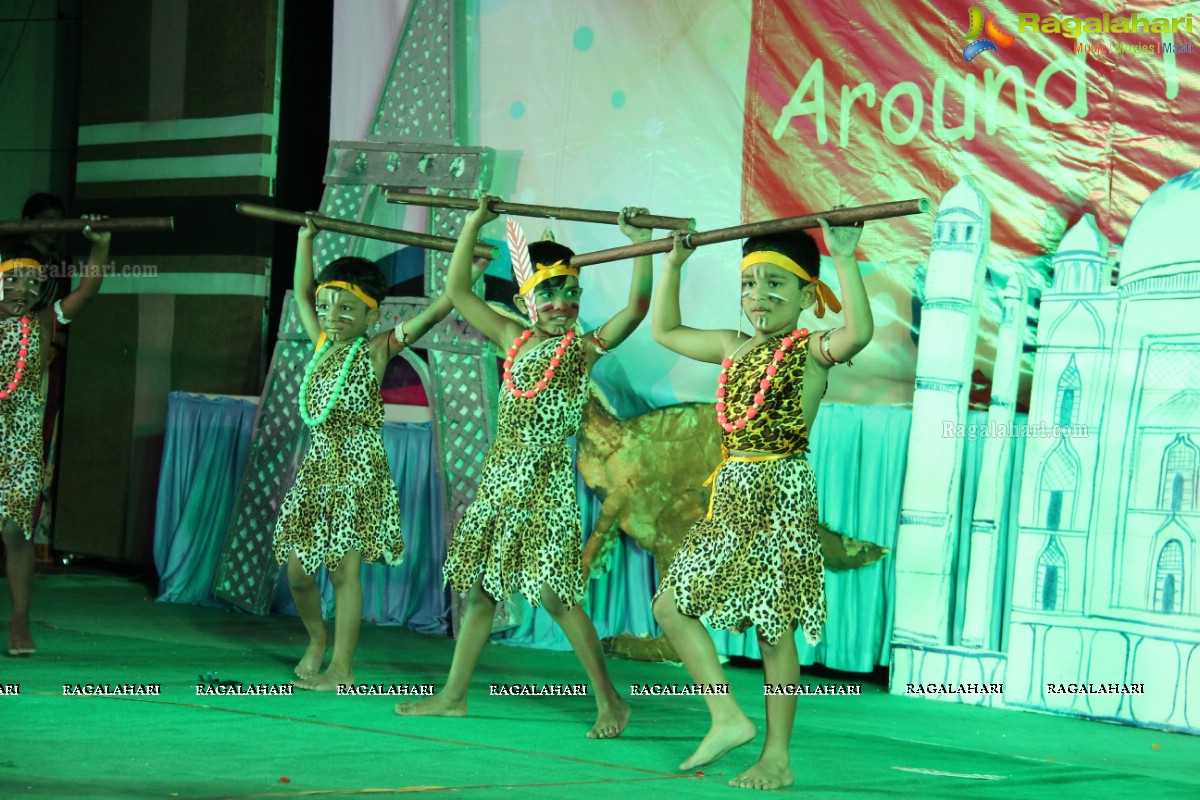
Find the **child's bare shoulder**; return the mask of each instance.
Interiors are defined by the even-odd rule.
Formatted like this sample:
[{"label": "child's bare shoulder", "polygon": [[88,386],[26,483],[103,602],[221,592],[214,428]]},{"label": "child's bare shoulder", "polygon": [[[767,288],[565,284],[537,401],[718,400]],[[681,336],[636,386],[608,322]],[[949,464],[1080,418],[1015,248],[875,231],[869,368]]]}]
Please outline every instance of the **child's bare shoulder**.
[{"label": "child's bare shoulder", "polygon": [[752,338],[741,331],[735,330],[718,331],[723,337],[723,354],[726,358],[730,356],[745,344],[748,340]]}]

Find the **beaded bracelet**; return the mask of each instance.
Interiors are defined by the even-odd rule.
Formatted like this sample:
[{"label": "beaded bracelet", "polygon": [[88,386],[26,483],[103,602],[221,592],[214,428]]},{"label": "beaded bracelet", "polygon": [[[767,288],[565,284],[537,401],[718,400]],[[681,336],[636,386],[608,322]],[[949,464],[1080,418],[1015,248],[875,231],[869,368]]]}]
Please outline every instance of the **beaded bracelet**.
[{"label": "beaded bracelet", "polygon": [[57,300],[52,306],[59,324],[66,325],[70,324],[71,320],[64,315],[61,304],[61,300]]},{"label": "beaded bracelet", "polygon": [[852,360],[840,361],[836,359],[831,355],[829,347],[829,341],[830,337],[835,330],[841,330],[841,328],[833,330],[829,330],[824,333],[820,339],[822,354],[831,365],[836,365],[845,364],[853,367]]},{"label": "beaded bracelet", "polygon": [[602,356],[606,355],[608,352],[608,345],[600,335],[600,330],[596,330],[592,335],[593,345],[597,353]]},{"label": "beaded bracelet", "polygon": [[[404,330],[403,326],[403,322],[399,322],[392,330],[392,337],[399,347],[403,348],[408,346],[407,334]],[[399,335],[397,335],[397,331],[399,331]]]}]

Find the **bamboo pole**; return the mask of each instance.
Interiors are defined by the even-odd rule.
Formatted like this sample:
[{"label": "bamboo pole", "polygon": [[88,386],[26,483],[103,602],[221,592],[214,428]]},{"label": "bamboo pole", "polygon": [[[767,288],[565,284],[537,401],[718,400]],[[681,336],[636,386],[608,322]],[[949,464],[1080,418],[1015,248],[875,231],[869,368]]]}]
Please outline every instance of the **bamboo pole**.
[{"label": "bamboo pole", "polygon": [[[858,225],[866,221],[892,218],[926,212],[931,207],[928,199],[920,198],[849,208],[832,209],[828,211],[788,218],[752,223],[709,231],[690,233],[685,238],[684,244],[691,247],[752,237],[820,227],[819,220],[823,218],[832,226]],[[571,259],[571,265],[579,267],[609,262],[646,255],[668,252],[673,248],[674,238],[665,238],[579,255]]]},{"label": "bamboo pole", "polygon": [[174,217],[148,217],[146,218],[109,218],[96,220],[70,219],[0,221],[0,235],[43,233],[70,233],[81,232],[85,226],[89,226],[95,231],[106,232],[157,231],[174,231]]},{"label": "bamboo pole", "polygon": [[[304,226],[307,219],[311,219],[317,229],[446,252],[453,252],[457,241],[452,238],[400,230],[351,221],[341,220],[318,214],[307,214],[248,203],[240,203],[235,207],[239,214],[284,224]],[[498,249],[478,242],[473,250],[476,257],[494,260],[498,257]]]},{"label": "bamboo pole", "polygon": [[[616,225],[619,221],[617,212],[493,201],[488,208],[497,214],[599,223]],[[406,193],[390,189],[386,194],[388,202],[439,208],[449,208],[469,211],[478,208],[479,200],[422,194]],[[651,229],[680,230],[695,230],[695,220],[691,218],[680,218],[656,215],[646,213],[629,218],[628,222],[635,227]]]}]

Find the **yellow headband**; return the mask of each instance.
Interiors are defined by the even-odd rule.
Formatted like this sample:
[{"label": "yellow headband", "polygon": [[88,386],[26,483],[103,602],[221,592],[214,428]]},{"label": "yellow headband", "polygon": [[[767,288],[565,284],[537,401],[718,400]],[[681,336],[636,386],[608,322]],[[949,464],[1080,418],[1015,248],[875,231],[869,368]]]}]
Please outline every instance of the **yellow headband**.
[{"label": "yellow headband", "polygon": [[836,313],[842,311],[840,303],[830,288],[817,278],[811,277],[806,271],[790,258],[783,254],[771,251],[760,250],[750,253],[743,258],[741,268],[743,272],[749,267],[758,264],[768,264],[777,266],[795,275],[809,284],[815,284],[817,291],[817,305],[816,316],[821,319],[824,315],[826,305]]},{"label": "yellow headband", "polygon": [[533,275],[520,285],[518,294],[524,295],[529,292],[541,282],[554,277],[568,275],[578,277],[578,269],[565,264],[561,260],[552,265],[537,264]]},{"label": "yellow headband", "polygon": [[343,281],[332,281],[318,285],[315,294],[319,294],[321,290],[328,288],[346,290],[359,299],[370,309],[374,309],[378,307],[379,303],[375,300],[363,292],[359,287]]},{"label": "yellow headband", "polygon": [[0,273],[22,268],[32,268],[42,272],[42,264],[34,259],[19,257],[0,262]]}]

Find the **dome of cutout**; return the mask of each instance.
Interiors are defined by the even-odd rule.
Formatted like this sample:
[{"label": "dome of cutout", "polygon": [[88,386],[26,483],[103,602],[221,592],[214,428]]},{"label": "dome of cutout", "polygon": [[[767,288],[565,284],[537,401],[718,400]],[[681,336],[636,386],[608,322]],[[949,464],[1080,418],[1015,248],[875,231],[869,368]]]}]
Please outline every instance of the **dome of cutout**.
[{"label": "dome of cutout", "polygon": [[1130,226],[1123,249],[1118,281],[1122,285],[1160,273],[1178,272],[1180,264],[1192,263],[1192,270],[1200,271],[1200,251],[1197,247],[1195,233],[1200,214],[1200,168],[1175,177],[1153,192],[1139,210]]}]

